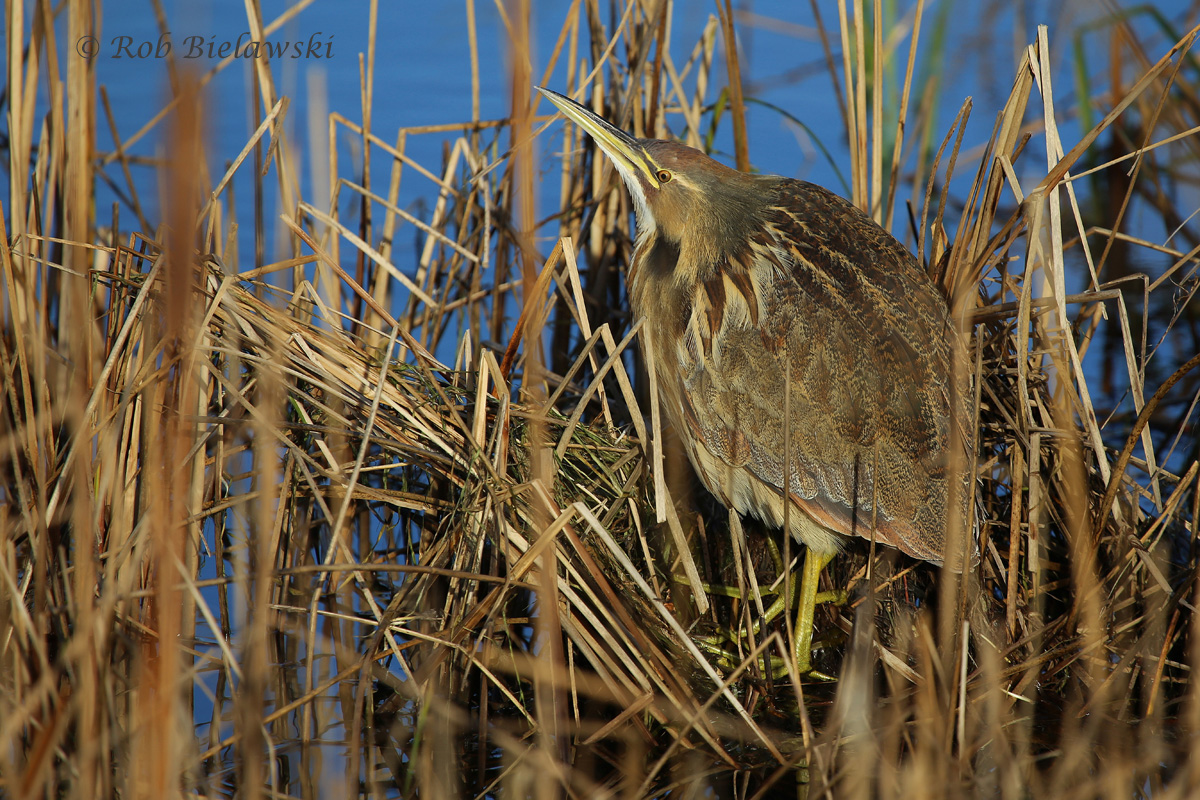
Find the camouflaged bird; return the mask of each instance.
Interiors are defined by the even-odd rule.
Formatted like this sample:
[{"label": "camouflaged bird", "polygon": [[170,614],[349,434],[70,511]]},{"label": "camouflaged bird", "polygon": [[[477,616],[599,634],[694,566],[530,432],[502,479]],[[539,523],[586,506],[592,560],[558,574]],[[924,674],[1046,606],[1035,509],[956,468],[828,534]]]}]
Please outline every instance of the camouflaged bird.
[{"label": "camouflaged bird", "polygon": [[542,93],[592,137],[617,167],[634,202],[637,224],[636,245],[628,276],[632,313],[645,321],[644,354],[653,364],[663,405],[704,485],[727,507],[782,528],[786,501],[791,534],[808,546],[800,614],[809,627],[796,651],[802,669],[808,669],[812,609],[819,572],[849,535],[875,540],[940,566],[948,556],[946,534],[955,520],[970,529],[970,482],[973,478],[967,370],[952,366],[957,333],[943,296],[903,245],[852,204],[816,185],[784,177],[739,173],[680,143],[631,137],[571,100],[542,88]]}]

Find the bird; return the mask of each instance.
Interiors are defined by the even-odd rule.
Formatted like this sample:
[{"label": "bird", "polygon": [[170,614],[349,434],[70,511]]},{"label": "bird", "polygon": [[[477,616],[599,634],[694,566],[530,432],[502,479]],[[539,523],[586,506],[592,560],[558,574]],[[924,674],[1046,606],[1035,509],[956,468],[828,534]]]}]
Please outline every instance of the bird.
[{"label": "bird", "polygon": [[912,557],[959,572],[974,561],[967,545],[948,546],[948,531],[973,530],[970,490],[974,472],[968,370],[954,365],[961,336],[942,292],[904,245],[851,202],[817,185],[788,177],[740,172],[680,142],[634,137],[565,95],[537,86],[541,94],[588,135],[614,165],[632,199],[636,231],[626,288],[633,317],[643,321],[640,349],[656,376],[660,402],[702,484],[732,513],[756,517],[774,528],[784,528],[806,547],[794,641],[795,667],[800,675],[820,674],[812,668],[812,635],[820,574],[849,538],[858,537],[893,547]]}]

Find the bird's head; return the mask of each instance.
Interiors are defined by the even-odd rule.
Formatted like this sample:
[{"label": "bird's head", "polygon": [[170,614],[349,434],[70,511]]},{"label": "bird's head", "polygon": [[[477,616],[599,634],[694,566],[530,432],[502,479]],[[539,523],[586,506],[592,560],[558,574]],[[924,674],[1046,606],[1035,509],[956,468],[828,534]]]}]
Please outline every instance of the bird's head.
[{"label": "bird's head", "polygon": [[757,222],[755,210],[763,205],[763,198],[756,195],[753,177],[723,165],[697,150],[677,142],[633,137],[561,94],[539,87],[539,91],[567,117],[586,131],[615,165],[634,201],[639,240],[654,233],[692,253],[689,263],[716,263],[726,253],[721,243],[745,243],[746,237],[742,234]]}]

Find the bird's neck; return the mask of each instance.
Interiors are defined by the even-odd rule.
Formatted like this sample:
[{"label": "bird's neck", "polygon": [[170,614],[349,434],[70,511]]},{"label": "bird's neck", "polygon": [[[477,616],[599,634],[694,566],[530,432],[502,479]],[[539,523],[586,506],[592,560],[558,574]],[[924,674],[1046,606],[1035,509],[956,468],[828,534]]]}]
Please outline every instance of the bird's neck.
[{"label": "bird's neck", "polygon": [[684,325],[690,313],[697,287],[702,286],[720,272],[739,273],[747,271],[754,260],[754,244],[763,237],[763,219],[751,210],[765,207],[765,194],[772,187],[755,182],[745,195],[732,193],[708,198],[711,206],[686,215],[676,214],[657,220],[648,213],[639,216],[638,233],[629,276],[630,299],[635,318],[646,317],[649,321],[662,320],[665,325]]},{"label": "bird's neck", "polygon": [[[687,287],[678,280],[678,267],[681,255],[681,242],[667,238],[659,231],[652,229],[638,236],[628,276],[628,283],[631,307],[635,319],[646,317],[647,324],[671,326],[686,318]],[[655,335],[665,334],[665,330]]]}]

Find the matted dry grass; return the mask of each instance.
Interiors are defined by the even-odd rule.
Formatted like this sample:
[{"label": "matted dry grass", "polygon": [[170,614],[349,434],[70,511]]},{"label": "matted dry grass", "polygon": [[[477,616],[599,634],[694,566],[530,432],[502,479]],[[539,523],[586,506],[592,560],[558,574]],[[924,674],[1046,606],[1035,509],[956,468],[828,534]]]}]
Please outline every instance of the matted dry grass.
[{"label": "matted dry grass", "polygon": [[[148,214],[132,187],[130,150],[151,125],[110,153],[95,152],[97,118],[121,130],[85,61],[68,57],[65,79],[38,61],[66,47],[38,26],[23,53],[10,42],[7,92],[12,186],[3,210],[0,378],[0,793],[10,797],[331,796],[1188,797],[1200,790],[1197,614],[1197,228],[1171,187],[1194,182],[1199,79],[1190,36],[1151,58],[1121,18],[1111,20],[1110,87],[1069,95],[1051,85],[1051,38],[1044,31],[1026,48],[988,143],[964,141],[967,102],[950,132],[936,130],[933,88],[912,85],[924,6],[887,31],[838,4],[841,39],[822,43],[843,96],[853,200],[891,227],[909,203],[918,255],[945,289],[971,338],[960,365],[975,375],[982,562],[962,579],[859,542],[834,563],[826,580],[851,592],[847,605],[819,609],[820,662],[838,681],[802,684],[762,663],[790,652],[786,624],[754,628],[798,548],[749,522],[738,536],[682,463],[639,365],[620,275],[632,246],[628,197],[573,127],[546,132],[525,86],[545,80],[527,61],[527,16],[518,2],[508,17],[515,91],[511,118],[480,120],[477,78],[471,121],[394,133],[331,115],[326,173],[333,198],[303,198],[269,63],[257,63],[261,125],[222,177],[203,173],[203,85],[184,73],[158,125],[168,125],[163,208]],[[738,23],[725,0],[690,53],[666,52],[673,3],[573,4],[545,69],[621,125],[702,145],[717,117],[733,126],[739,164],[749,157],[738,56],[716,57]],[[238,232],[230,177],[247,170],[280,199],[290,257],[238,267]],[[537,221],[531,141],[562,151],[559,213]],[[92,204],[97,179],[120,172],[141,228]],[[336,159],[343,141],[392,166],[387,187]],[[440,165],[419,164],[405,153],[412,137],[452,134]],[[434,203],[425,221],[398,206],[401,180],[423,180]],[[70,3],[69,42],[95,24],[86,4]],[[741,652],[711,653],[706,638],[739,629]],[[1075,114],[1087,124],[1081,142],[1062,141],[1055,123]],[[894,117],[884,112],[885,71],[903,86]],[[965,195],[945,189],[964,161],[977,171]],[[248,24],[257,37],[279,28],[251,3]],[[393,245],[404,225],[419,229],[416,257]],[[1161,240],[1127,233],[1131,208]],[[463,22],[476,77],[474,3]],[[31,91],[48,84],[48,116],[37,117]],[[370,106],[377,63],[369,57],[362,92]],[[8,30],[22,30],[20,4],[9,5]]]}]

